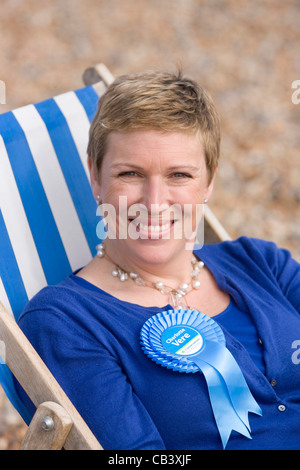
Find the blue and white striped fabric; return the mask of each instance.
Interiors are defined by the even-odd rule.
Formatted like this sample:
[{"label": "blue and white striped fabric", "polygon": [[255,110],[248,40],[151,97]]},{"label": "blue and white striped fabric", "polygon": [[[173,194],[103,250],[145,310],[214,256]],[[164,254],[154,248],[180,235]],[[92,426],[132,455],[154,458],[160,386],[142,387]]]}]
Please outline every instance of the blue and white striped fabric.
[{"label": "blue and white striped fabric", "polygon": [[0,115],[0,300],[17,319],[29,299],[43,287],[48,284],[55,284],[88,262],[95,253],[95,246],[99,241],[96,234],[97,215],[96,206],[89,183],[87,163],[87,148],[89,127],[96,110],[99,96],[92,85],[79,90],[66,93],[34,105],[29,105]]},{"label": "blue and white striped fabric", "polygon": [[[58,283],[75,270],[85,265],[95,254],[95,246],[99,241],[96,234],[96,226],[99,220],[96,214],[96,204],[90,187],[87,163],[87,150],[89,126],[97,108],[99,95],[91,85],[79,90],[66,93],[34,105],[29,105],[0,115],[0,300],[17,320],[27,302],[45,285]],[[31,418],[15,391],[11,372],[0,358],[0,383],[13,405],[28,425]]]}]

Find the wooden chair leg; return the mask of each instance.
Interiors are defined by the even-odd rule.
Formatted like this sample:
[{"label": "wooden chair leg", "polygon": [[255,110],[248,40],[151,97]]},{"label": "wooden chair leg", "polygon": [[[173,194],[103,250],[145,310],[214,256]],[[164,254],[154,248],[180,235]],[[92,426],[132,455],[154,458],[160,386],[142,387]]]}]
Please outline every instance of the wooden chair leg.
[{"label": "wooden chair leg", "polygon": [[63,407],[53,402],[44,402],[37,409],[20,446],[20,450],[61,450],[70,431],[72,426],[72,421],[69,415]]}]

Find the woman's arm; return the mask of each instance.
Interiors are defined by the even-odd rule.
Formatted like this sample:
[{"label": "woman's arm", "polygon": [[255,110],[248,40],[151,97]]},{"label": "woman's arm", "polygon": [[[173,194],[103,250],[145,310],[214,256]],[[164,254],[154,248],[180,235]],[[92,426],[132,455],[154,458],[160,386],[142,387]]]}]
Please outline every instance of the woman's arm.
[{"label": "woman's arm", "polygon": [[60,315],[50,310],[28,312],[21,318],[20,326],[26,335],[73,403],[101,444],[104,449],[164,449],[164,444],[147,411],[136,395],[119,361],[93,337],[89,337],[80,327],[67,320],[64,314]]},{"label": "woman's arm", "polygon": [[273,242],[264,242],[264,249],[266,254],[266,258],[271,269],[282,291],[288,300],[300,314],[300,265],[296,260],[292,258],[291,253],[287,250],[278,248]]}]

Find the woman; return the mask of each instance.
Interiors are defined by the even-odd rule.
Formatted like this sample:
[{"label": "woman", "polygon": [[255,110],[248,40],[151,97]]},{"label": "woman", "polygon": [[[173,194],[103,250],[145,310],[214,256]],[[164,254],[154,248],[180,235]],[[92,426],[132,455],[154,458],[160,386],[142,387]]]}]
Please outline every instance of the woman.
[{"label": "woman", "polygon": [[105,449],[222,449],[222,444],[204,373],[184,374],[160,366],[148,358],[140,345],[140,333],[146,321],[160,313],[180,308],[202,312],[220,326],[225,338],[227,348],[238,365],[262,414],[249,413],[252,440],[233,428],[226,449],[300,449],[300,368],[292,358],[294,341],[300,339],[300,268],[287,251],[281,250],[271,243],[245,238],[236,241],[204,246],[193,252],[192,243],[196,238],[199,210],[210,198],[218,165],[220,140],[219,120],[211,99],[204,90],[191,80],[172,74],[151,72],[121,77],[114,82],[100,100],[99,107],[91,127],[88,151],[92,190],[101,210],[107,221],[107,236],[98,249],[98,255],[86,266],[58,285],[45,288],[30,302],[20,319],[19,324]]}]

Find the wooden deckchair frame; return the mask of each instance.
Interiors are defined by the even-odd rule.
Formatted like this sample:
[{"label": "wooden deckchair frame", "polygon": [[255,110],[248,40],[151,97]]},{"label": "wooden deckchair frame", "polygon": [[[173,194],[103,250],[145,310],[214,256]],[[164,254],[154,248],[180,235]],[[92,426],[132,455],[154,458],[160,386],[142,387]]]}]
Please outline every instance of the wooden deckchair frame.
[{"label": "wooden deckchair frame", "polygon": [[[55,450],[63,447],[67,450],[102,450],[102,446],[97,440],[62,389],[32,346],[11,315],[0,301],[0,340],[4,342],[6,348],[5,352],[6,364],[37,408],[36,412],[29,426],[21,445],[20,450]],[[86,70],[83,76],[83,80],[86,85],[93,85],[96,91],[100,92],[113,81],[114,77],[103,64],[98,64]],[[209,208],[207,206],[205,216],[206,221],[205,228],[205,239],[213,243],[230,239],[230,237]]]},{"label": "wooden deckchair frame", "polygon": [[[0,302],[0,336],[5,345],[6,363],[13,374],[37,408],[37,410],[21,445],[21,449],[32,450],[61,449],[61,448],[77,450],[100,450],[101,446],[64,392],[19,327],[10,313],[9,313]],[[49,416],[54,422],[52,429],[45,429],[44,421]]]}]

